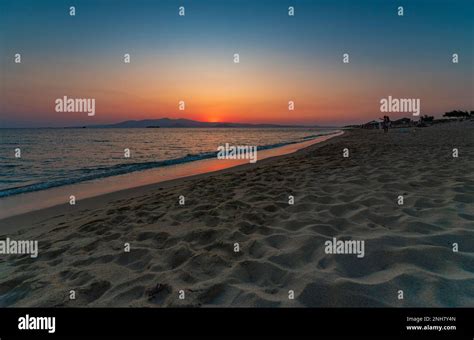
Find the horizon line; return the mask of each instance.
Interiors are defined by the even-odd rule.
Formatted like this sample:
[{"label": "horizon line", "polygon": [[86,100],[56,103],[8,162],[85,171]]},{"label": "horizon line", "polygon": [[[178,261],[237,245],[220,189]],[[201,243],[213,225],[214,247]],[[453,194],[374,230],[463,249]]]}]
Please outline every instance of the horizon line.
[{"label": "horizon line", "polygon": [[[253,126],[257,127],[260,125],[271,125],[277,127],[292,127],[299,128],[297,127],[306,128],[316,127],[325,128],[337,128],[361,125],[381,118],[379,117],[375,118],[367,122],[352,123],[346,124],[329,124],[319,125],[318,123],[306,124],[288,123],[290,124],[265,122],[263,123],[233,122],[209,122],[180,117],[178,118],[161,117],[161,118],[131,119],[108,123],[101,123],[90,125],[80,125],[58,126],[34,126],[16,127],[0,126],[0,129],[44,129],[48,128],[52,129],[83,128],[94,128],[102,126],[113,125],[128,122],[140,122],[150,120],[168,120],[175,121],[182,120],[213,125],[222,125],[226,124],[247,125],[248,129]],[[171,127],[161,126],[158,128],[204,128],[202,127]],[[414,118],[413,116],[397,118],[396,120],[408,118],[410,119]],[[432,114],[435,118],[441,118],[444,116],[439,116]],[[125,128],[143,128],[141,127],[122,127]],[[234,127],[237,128],[246,128],[246,125],[241,127]],[[418,118],[429,114],[420,115],[418,116]],[[218,128],[221,126],[214,126],[214,128]]]}]

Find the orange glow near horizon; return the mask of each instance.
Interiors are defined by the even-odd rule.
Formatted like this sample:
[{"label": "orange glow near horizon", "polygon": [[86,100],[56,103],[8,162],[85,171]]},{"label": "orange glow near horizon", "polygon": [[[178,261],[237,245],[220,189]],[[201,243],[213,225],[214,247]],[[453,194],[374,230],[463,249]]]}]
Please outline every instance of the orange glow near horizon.
[{"label": "orange glow near horizon", "polygon": [[208,122],[214,123],[221,122],[221,120],[216,116],[209,116],[209,117],[203,120],[203,121]]},{"label": "orange glow near horizon", "polygon": [[[118,72],[108,64],[99,64],[85,72],[81,67],[69,67],[62,72],[50,73],[48,66],[40,69],[25,65],[21,72],[5,74],[8,85],[3,102],[5,112],[10,111],[14,117],[26,121],[41,116],[41,120],[68,126],[79,124],[87,125],[113,123],[128,120],[155,119],[167,117],[173,119],[183,118],[208,122],[219,122],[324,125],[343,125],[351,123],[361,123],[379,118],[379,100],[385,96],[413,97],[406,89],[406,82],[392,81],[389,93],[385,87],[387,76],[383,74],[367,77],[364,69],[356,71],[336,69],[318,69],[313,64],[293,70],[287,65],[288,60],[276,58],[270,61],[234,65],[228,61],[211,63],[204,61],[191,64],[177,58],[159,60],[155,58],[136,65],[132,64]],[[458,96],[456,87],[445,89],[436,85],[448,81],[444,78],[440,81],[429,80],[430,85],[426,86],[418,80],[418,96],[422,102],[422,113],[431,114],[456,107]],[[58,113],[54,111],[54,100],[65,95],[74,98],[96,98],[96,116],[90,117],[81,113]],[[295,101],[295,111],[288,111],[288,100]],[[185,111],[179,111],[178,104],[181,99],[185,101]],[[23,93],[30,93],[30,98],[26,103],[23,99]],[[395,119],[407,114],[392,114]],[[162,65],[159,71],[153,72],[158,64]],[[413,80],[417,80],[417,74],[412,74]],[[71,79],[66,84],[63,79]]]}]

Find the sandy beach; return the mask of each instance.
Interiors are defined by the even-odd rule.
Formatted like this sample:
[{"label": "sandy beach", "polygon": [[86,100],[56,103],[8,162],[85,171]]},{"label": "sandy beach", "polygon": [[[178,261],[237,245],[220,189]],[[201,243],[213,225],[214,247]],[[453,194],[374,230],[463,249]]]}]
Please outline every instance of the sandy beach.
[{"label": "sandy beach", "polygon": [[[474,123],[465,122],[445,124],[426,128],[392,129],[386,134],[379,130],[349,130],[343,135],[294,153],[220,171],[122,191],[80,201],[75,206],[63,205],[0,220],[0,239],[38,240],[39,254],[36,259],[26,256],[2,256],[0,263],[0,306],[135,307],[204,306],[277,307],[437,307],[474,306]],[[332,238],[365,240],[365,255],[361,258],[348,254],[326,254],[324,243]],[[459,157],[453,158],[453,148],[459,149]],[[124,252],[124,243],[130,243],[130,252]],[[74,300],[69,299],[71,289],[77,293]],[[402,194],[404,205],[398,205],[397,199]],[[349,157],[343,157],[343,148],[348,148]],[[185,205],[178,204],[181,194],[185,199]],[[294,291],[294,299],[288,299],[289,290]],[[294,196],[294,204],[289,204],[288,195]],[[453,243],[458,243],[458,251],[453,253]],[[181,289],[186,294],[184,299],[179,298]],[[240,251],[235,253],[235,243],[239,244]]]}]

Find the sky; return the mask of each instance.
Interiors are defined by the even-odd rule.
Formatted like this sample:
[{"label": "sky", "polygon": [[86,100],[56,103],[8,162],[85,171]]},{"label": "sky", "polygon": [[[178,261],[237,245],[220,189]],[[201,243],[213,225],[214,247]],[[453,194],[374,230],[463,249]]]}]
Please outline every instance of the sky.
[{"label": "sky", "polygon": [[[0,0],[0,127],[55,127],[112,123],[131,119],[184,118],[204,121],[320,125],[342,125],[362,123],[380,117],[380,99],[389,97],[421,99],[421,114],[438,115],[454,109],[473,110],[473,48],[474,0],[418,0],[402,1],[380,0],[135,0],[27,0]],[[55,99],[64,98],[95,98],[96,112],[91,118],[82,112],[55,112]],[[392,119],[410,116],[406,113],[392,113]],[[178,6],[185,6],[185,17],[178,16]],[[122,62],[125,52],[132,56],[129,64]],[[76,6],[76,16],[69,16],[69,6]],[[459,54],[459,63],[452,64],[452,53]],[[21,53],[21,64],[14,63],[15,53]],[[288,16],[288,6],[295,7],[295,16]],[[398,6],[404,6],[404,16],[397,16]],[[343,63],[343,53],[349,53],[349,64]],[[294,111],[287,110],[289,100],[295,103]],[[186,109],[180,112],[178,104],[183,99]],[[234,63],[234,53],[239,53],[240,63]]]}]

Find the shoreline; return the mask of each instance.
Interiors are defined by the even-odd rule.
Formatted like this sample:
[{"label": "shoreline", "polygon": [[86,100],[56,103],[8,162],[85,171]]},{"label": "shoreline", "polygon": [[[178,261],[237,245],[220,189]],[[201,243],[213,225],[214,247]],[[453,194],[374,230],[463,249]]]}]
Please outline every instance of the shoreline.
[{"label": "shoreline", "polygon": [[[321,145],[332,139],[345,134],[349,130],[337,130],[333,133],[324,135],[299,143],[288,144],[280,147],[259,151],[259,159],[254,165],[245,159],[237,160],[228,160],[206,159],[180,164],[134,172],[127,174],[108,177],[97,180],[83,182],[65,186],[0,198],[0,205],[3,205],[0,214],[0,232],[20,230],[8,225],[15,221],[26,221],[37,220],[36,215],[46,218],[55,214],[49,213],[55,211],[57,207],[61,207],[64,211],[69,212],[80,209],[95,206],[101,201],[106,202],[144,193],[157,188],[165,188],[180,184],[185,181],[206,177],[210,175],[230,172],[254,167],[264,163],[300,152],[315,145]],[[76,206],[71,206],[68,202],[70,193],[77,192],[77,188],[87,196],[77,197]],[[18,208],[18,201],[21,201],[22,209]],[[180,169],[181,173],[176,174],[176,170]],[[97,188],[104,185],[107,187]]]},{"label": "shoreline", "polygon": [[[220,145],[217,151],[203,151],[193,154],[179,155],[165,159],[147,159],[140,162],[133,162],[133,157],[121,163],[104,165],[105,172],[97,173],[92,173],[91,175],[74,178],[60,178],[42,181],[21,186],[12,186],[0,190],[0,199],[12,197],[22,194],[29,194],[42,191],[65,187],[73,187],[82,183],[91,182],[97,182],[111,178],[121,178],[118,176],[126,176],[135,173],[139,173],[147,171],[159,170],[163,168],[176,167],[200,161],[215,159],[219,154],[223,152]],[[264,155],[268,150],[282,150],[289,148],[293,145],[305,145],[321,138],[339,133],[341,129],[333,129],[331,130],[325,130],[321,133],[314,131],[318,134],[301,137],[297,140],[283,141],[270,144],[266,144],[253,146],[259,153]],[[92,170],[85,168],[80,169],[70,169],[70,171],[83,170]]]}]

